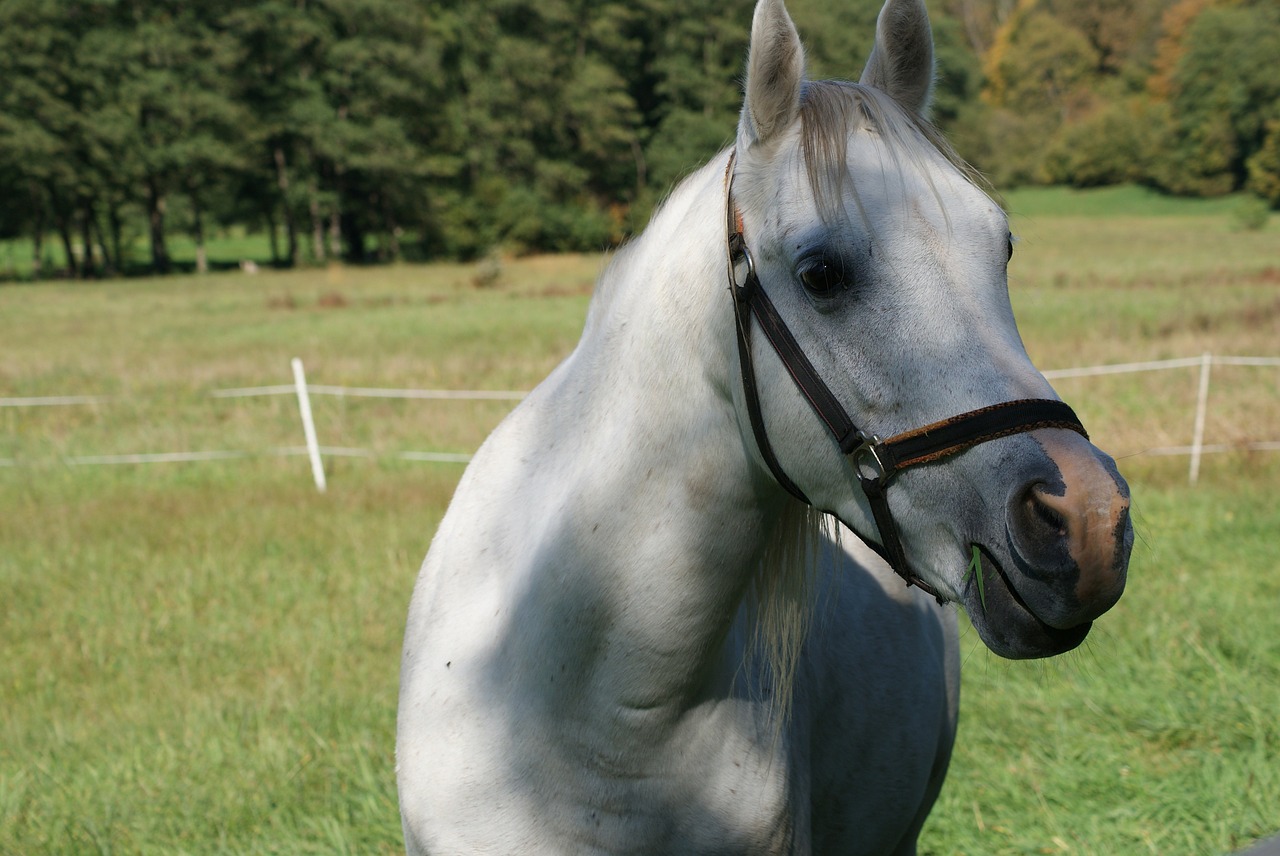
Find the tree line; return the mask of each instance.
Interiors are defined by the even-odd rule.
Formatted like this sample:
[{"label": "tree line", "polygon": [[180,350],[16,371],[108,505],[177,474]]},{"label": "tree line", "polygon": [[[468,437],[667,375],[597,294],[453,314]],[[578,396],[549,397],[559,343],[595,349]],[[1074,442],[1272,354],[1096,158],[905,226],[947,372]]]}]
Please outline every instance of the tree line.
[{"label": "tree line", "polygon": [[[193,237],[200,266],[209,232],[233,226],[268,233],[274,263],[283,266],[334,259],[468,258],[490,251],[599,250],[638,229],[671,183],[732,139],[753,0],[264,0],[0,0],[0,236],[33,238],[37,262],[57,248],[72,274],[88,276],[130,271],[134,243],[149,245],[146,267],[163,273],[174,265],[168,247],[174,232]],[[1175,194],[1214,195],[1248,188],[1280,207],[1280,6],[1273,0],[934,0],[938,77],[934,118],[965,156],[1002,188],[1037,182],[1086,186],[1139,181]],[[869,49],[881,0],[789,0],[815,77],[856,78]]]}]

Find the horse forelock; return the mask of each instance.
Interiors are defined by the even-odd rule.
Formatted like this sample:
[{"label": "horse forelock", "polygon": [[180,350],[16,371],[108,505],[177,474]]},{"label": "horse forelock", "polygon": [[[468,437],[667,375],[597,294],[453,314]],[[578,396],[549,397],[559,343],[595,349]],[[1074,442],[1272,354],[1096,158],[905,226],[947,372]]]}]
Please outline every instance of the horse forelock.
[{"label": "horse forelock", "polygon": [[[937,128],[925,119],[904,109],[888,95],[872,87],[845,81],[807,81],[802,91],[800,114],[802,124],[801,145],[806,173],[820,214],[828,224],[835,225],[845,216],[843,203],[846,189],[850,189],[857,205],[861,206],[856,185],[852,185],[848,159],[849,137],[860,132],[877,133],[900,170],[909,165],[927,177],[929,162],[940,158],[952,167],[967,181],[992,199],[996,199],[995,191],[984,176],[960,157]],[[946,203],[934,186],[934,194],[945,214]]]}]

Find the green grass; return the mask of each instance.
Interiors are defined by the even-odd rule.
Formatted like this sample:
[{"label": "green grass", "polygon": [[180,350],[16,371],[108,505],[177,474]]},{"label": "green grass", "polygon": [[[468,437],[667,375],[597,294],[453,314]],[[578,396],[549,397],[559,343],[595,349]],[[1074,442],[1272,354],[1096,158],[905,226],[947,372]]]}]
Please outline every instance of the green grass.
[{"label": "green grass", "polygon": [[0,525],[0,540],[8,546],[0,566],[5,661],[0,671],[7,712],[0,725],[0,853],[391,853],[399,847],[391,753],[400,624],[421,548],[451,490],[453,474],[446,470],[362,471],[360,489],[319,496],[292,466],[241,464],[138,471],[42,473],[38,483],[4,484],[6,514]]},{"label": "green grass", "polygon": [[[397,461],[396,451],[471,451],[507,409],[505,404],[314,399],[321,443],[375,449],[377,459],[328,459],[330,492],[316,494],[304,459],[258,456],[228,462],[140,467],[67,467],[66,456],[221,448],[257,452],[302,443],[291,399],[210,400],[210,389],[289,383],[289,357],[303,357],[312,383],[397,387],[527,389],[574,347],[600,258],[569,257],[508,262],[496,287],[475,288],[476,267],[454,265],[0,287],[0,397],[78,393],[120,396],[86,408],[0,409],[0,480],[0,854],[392,853],[400,849],[392,751],[400,636],[415,573],[461,468]],[[988,655],[972,630],[965,631],[961,738],[946,789],[923,835],[923,853],[1222,854],[1280,829],[1280,575],[1276,555],[1280,454],[1238,453],[1206,457],[1199,487],[1186,487],[1186,459],[1136,456],[1145,447],[1189,442],[1196,376],[1190,372],[1060,382],[1101,446],[1116,451],[1133,486],[1138,535],[1127,594],[1079,651],[1050,662],[1010,663]],[[1276,232],[1237,233],[1220,216],[1087,218],[1046,215],[1019,219],[1012,292],[1029,350],[1043,368],[1214,353],[1278,355],[1280,302]],[[1274,369],[1215,370],[1210,436],[1280,440]]]},{"label": "green grass", "polygon": [[1191,216],[1195,217],[1232,215],[1248,196],[1239,194],[1207,199],[1171,196],[1146,187],[1134,185],[1116,186],[1082,190],[1063,187],[1025,187],[1008,192],[1005,196],[1006,208],[1017,217],[1061,216],[1078,217],[1158,217]]},{"label": "green grass", "polygon": [[964,635],[963,716],[956,758],[940,803],[926,828],[925,853],[1217,854],[1231,852],[1280,829],[1280,719],[1280,614],[1270,607],[1280,598],[1280,577],[1276,576],[1274,491],[1280,467],[1264,465],[1265,478],[1220,483],[1194,491],[1135,483],[1135,514],[1140,538],[1131,564],[1129,588],[1118,606],[1100,621],[1082,650],[1045,663],[1008,663],[986,653],[971,630]]},{"label": "green grass", "polygon": [[[210,269],[215,271],[237,268],[242,260],[251,260],[263,267],[269,265],[271,258],[269,236],[265,233],[247,233],[241,228],[230,228],[209,233],[206,237],[206,257]],[[29,237],[0,241],[0,281],[31,280],[34,268],[34,243]],[[175,270],[190,272],[195,271],[197,251],[194,239],[186,234],[173,232],[165,242]],[[146,273],[150,268],[152,256],[149,241],[141,235],[126,239],[123,247],[125,272]],[[66,256],[60,238],[52,234],[46,237],[42,247],[42,269],[44,278],[48,278],[66,267]],[[287,251],[282,238],[279,243],[280,253]],[[77,238],[77,253],[80,245]]]}]

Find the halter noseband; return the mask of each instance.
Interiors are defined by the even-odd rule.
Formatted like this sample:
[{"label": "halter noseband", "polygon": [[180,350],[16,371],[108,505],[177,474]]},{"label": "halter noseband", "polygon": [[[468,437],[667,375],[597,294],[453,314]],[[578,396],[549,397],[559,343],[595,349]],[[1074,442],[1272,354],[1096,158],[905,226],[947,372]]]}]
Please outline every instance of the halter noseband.
[{"label": "halter noseband", "polygon": [[991,440],[1045,428],[1063,428],[1089,436],[1073,410],[1061,401],[1042,399],[1019,400],[988,406],[884,439],[859,429],[814,368],[761,286],[751,254],[745,242],[743,220],[733,200],[732,185],[736,152],[730,156],[726,174],[728,273],[734,300],[738,351],[749,418],[755,439],[764,461],[781,487],[806,505],[813,504],[782,469],[765,430],[749,343],[751,321],[754,316],[792,379],[832,435],[843,454],[850,457],[880,534],[880,545],[855,532],[906,581],[945,603],[944,598],[910,569],[887,499],[887,488],[899,472],[911,467],[934,462]]}]

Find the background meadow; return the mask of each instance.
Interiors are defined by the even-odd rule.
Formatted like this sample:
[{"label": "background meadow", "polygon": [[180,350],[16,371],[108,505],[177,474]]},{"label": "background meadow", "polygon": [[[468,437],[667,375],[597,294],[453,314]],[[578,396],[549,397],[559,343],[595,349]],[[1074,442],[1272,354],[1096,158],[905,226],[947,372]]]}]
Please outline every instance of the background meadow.
[{"label": "background meadow", "polygon": [[[294,399],[213,399],[211,390],[289,383],[289,358],[302,357],[311,383],[379,387],[527,390],[574,347],[602,256],[570,255],[479,263],[330,269],[0,288],[0,397],[95,394],[103,399],[80,407],[0,408],[0,854],[394,853],[401,849],[392,765],[400,637],[413,579],[462,467],[400,460],[401,451],[471,452],[510,404],[312,398],[321,444],[371,450],[372,458],[328,457],[329,492],[316,493],[304,459],[272,453],[302,443]],[[1239,451],[1205,457],[1199,485],[1188,487],[1186,458],[1142,456],[1144,449],[1190,443],[1198,370],[1058,381],[1100,445],[1116,454],[1133,488],[1137,539],[1127,594],[1078,651],[1051,661],[1013,664],[991,656],[965,627],[962,731],[949,779],[920,844],[928,854],[1219,854],[1280,830],[1280,503],[1280,453]],[[1280,357],[1280,229],[1238,230],[1225,202],[1167,204],[1127,188],[1094,194],[1036,190],[1008,197],[1019,242],[1011,272],[1012,297],[1029,351],[1042,369],[1215,354]],[[1207,437],[1228,444],[1280,440],[1280,368],[1215,368]],[[145,466],[75,466],[76,456],[199,450],[247,451],[240,460]]]}]

